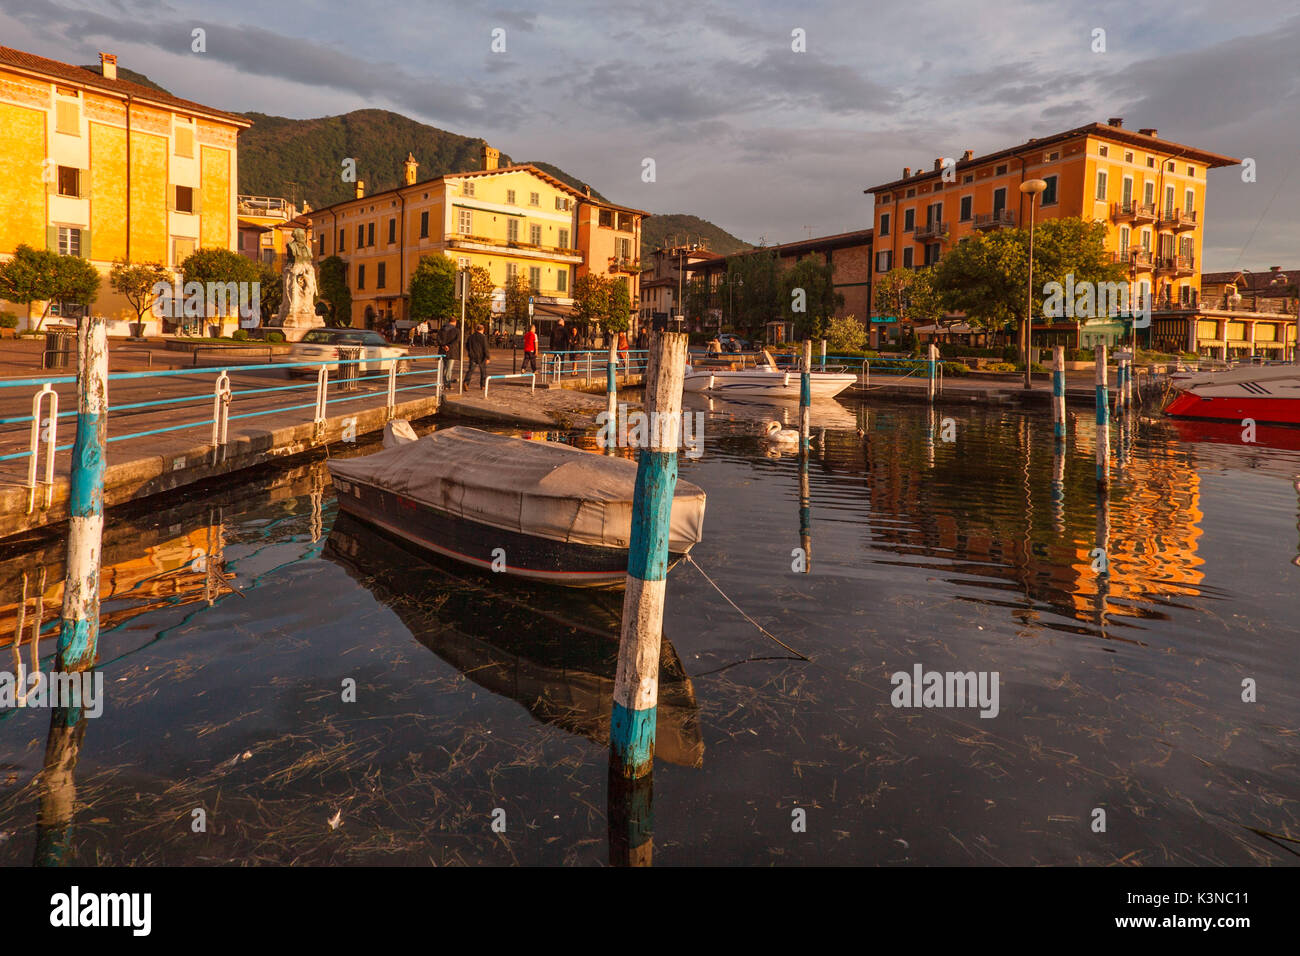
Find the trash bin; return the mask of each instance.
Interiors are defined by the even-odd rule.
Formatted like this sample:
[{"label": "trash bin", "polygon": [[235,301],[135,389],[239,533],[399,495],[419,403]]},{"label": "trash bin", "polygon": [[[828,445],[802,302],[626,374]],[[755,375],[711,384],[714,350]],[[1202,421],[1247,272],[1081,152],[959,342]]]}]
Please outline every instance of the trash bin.
[{"label": "trash bin", "polygon": [[360,367],[357,363],[362,357],[362,348],[340,347],[336,350],[341,361],[337,368],[337,379],[339,391],[349,392],[358,390],[359,386],[357,381],[360,375]]},{"label": "trash bin", "polygon": [[61,327],[48,329],[46,333],[43,368],[68,368],[70,363],[70,357],[75,350],[76,332],[74,328]]}]

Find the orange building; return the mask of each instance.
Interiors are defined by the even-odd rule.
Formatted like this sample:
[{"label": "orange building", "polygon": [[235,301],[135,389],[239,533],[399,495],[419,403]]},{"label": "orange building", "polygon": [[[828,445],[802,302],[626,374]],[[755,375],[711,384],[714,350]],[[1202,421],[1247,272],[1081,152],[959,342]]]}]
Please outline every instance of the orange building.
[{"label": "orange building", "polygon": [[863,190],[874,197],[874,272],[877,277],[895,267],[918,268],[936,263],[953,244],[979,232],[1028,225],[1029,197],[1019,191],[1020,184],[1030,179],[1043,179],[1048,187],[1037,199],[1036,220],[1071,216],[1107,224],[1107,248],[1116,261],[1126,265],[1135,290],[1154,297],[1152,307],[1155,312],[1184,313],[1179,332],[1166,325],[1162,336],[1195,344],[1194,312],[1199,299],[1208,169],[1239,164],[1240,160],[1159,138],[1157,129],[1126,130],[1119,117],[1105,123],[1093,123],[977,157],[968,149],[959,160],[936,158],[931,169],[904,168],[901,178]]}]

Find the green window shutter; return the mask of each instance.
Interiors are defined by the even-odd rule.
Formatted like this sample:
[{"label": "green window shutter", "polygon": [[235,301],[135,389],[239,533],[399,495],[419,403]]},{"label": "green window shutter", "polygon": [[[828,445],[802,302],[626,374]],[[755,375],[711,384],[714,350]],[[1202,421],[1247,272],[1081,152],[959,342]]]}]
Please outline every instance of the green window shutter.
[{"label": "green window shutter", "polygon": [[58,250],[58,226],[47,226],[47,250],[57,252]]},{"label": "green window shutter", "polygon": [[84,228],[81,232],[81,257],[88,260],[91,259],[91,231]]},{"label": "green window shutter", "polygon": [[88,198],[90,194],[90,169],[82,169],[79,173],[79,198]]}]

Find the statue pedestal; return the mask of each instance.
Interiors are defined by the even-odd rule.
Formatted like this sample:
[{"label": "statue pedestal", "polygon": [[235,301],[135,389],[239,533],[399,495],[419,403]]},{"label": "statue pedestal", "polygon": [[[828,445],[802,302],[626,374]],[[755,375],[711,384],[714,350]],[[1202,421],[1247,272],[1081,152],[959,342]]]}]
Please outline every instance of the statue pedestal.
[{"label": "statue pedestal", "polygon": [[272,328],[284,334],[286,342],[298,342],[305,336],[307,332],[315,328],[323,328],[326,324],[313,312],[301,312],[285,316]]}]

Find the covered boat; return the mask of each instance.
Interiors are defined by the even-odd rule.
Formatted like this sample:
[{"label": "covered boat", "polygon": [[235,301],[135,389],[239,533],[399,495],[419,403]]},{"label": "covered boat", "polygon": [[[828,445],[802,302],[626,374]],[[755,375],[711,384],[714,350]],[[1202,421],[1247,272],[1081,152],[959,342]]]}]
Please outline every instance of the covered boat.
[{"label": "covered boat", "polygon": [[[452,427],[368,456],[328,462],[340,508],[421,547],[480,568],[567,586],[602,586],[622,583],[626,577],[637,464],[626,459],[589,453],[565,445],[504,436],[466,427]],[[706,495],[698,486],[678,480],[671,514],[668,546],[670,567],[701,539]]]},{"label": "covered boat", "polygon": [[1178,393],[1165,410],[1168,415],[1176,417],[1240,422],[1245,419],[1251,419],[1258,423],[1300,425],[1300,368],[1293,365],[1274,365],[1270,366],[1242,366],[1223,371],[1178,376],[1171,382]]},{"label": "covered boat", "polygon": [[[753,365],[745,366],[744,361],[722,365],[717,362],[687,367],[684,378],[684,390],[690,392],[706,392],[714,396],[732,398],[760,397],[799,400],[801,389],[801,373],[797,370],[785,370],[778,368],[772,354],[765,350],[753,359]],[[831,398],[857,382],[857,375],[849,372],[810,371],[810,398]]]}]

